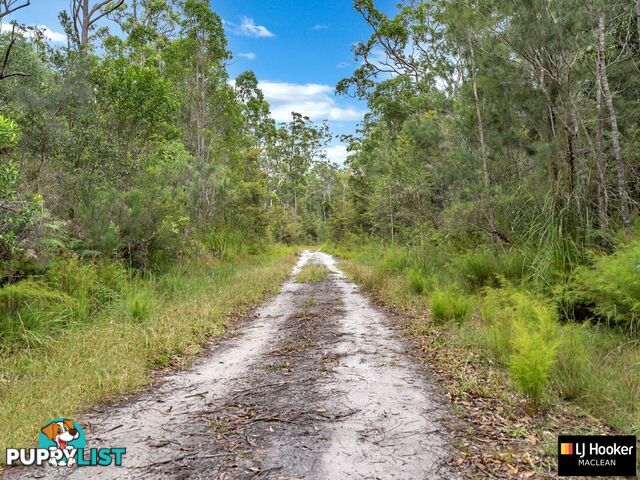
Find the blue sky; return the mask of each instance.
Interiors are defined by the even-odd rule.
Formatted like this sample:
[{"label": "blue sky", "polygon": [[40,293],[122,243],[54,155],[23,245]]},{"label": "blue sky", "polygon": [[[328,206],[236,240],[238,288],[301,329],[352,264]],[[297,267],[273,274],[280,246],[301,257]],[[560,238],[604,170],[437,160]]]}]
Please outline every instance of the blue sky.
[{"label": "blue sky", "polygon": [[[286,121],[292,110],[307,115],[315,121],[329,120],[334,135],[353,133],[367,106],[353,99],[333,96],[335,85],[342,78],[349,75],[358,66],[353,60],[351,44],[369,38],[370,32],[365,22],[353,9],[351,0],[312,1],[307,0],[212,0],[211,5],[224,21],[229,45],[234,57],[228,68],[232,78],[243,71],[252,69],[261,83],[261,87],[272,106],[272,114],[277,121]],[[25,24],[45,26],[52,40],[64,40],[57,17],[59,11],[68,7],[68,0],[32,0],[32,5],[18,12],[13,18]],[[341,163],[346,155],[345,147],[335,138],[328,152],[330,158]],[[394,10],[394,0],[377,0],[375,5],[390,13]]]}]

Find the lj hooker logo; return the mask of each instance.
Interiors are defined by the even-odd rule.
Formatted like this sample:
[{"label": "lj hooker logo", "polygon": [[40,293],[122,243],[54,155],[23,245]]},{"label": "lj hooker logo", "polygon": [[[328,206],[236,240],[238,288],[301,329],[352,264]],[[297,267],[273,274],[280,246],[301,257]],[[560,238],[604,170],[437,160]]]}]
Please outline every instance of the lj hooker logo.
[{"label": "lj hooker logo", "polygon": [[113,465],[122,466],[122,459],[126,452],[126,448],[87,448],[84,431],[77,422],[71,419],[58,418],[52,421],[41,428],[38,440],[38,448],[7,448],[6,453],[6,462],[8,466],[19,464],[27,466],[48,464],[55,467],[64,466],[69,467],[76,466],[106,466]]},{"label": "lj hooker logo", "polygon": [[610,436],[558,436],[558,476],[636,476],[636,437],[631,435]]}]

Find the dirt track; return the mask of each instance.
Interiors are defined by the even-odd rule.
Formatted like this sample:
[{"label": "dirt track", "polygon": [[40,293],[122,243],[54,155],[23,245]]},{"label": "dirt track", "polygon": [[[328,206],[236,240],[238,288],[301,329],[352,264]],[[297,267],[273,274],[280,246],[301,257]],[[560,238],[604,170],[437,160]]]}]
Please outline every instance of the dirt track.
[{"label": "dirt track", "polygon": [[398,321],[374,307],[355,285],[345,280],[331,256],[317,252],[303,252],[293,274],[308,262],[323,263],[333,272],[328,280],[315,284],[285,283],[280,294],[257,310],[253,317],[241,323],[233,336],[215,343],[189,370],[177,372],[160,379],[154,387],[118,405],[100,408],[77,420],[86,427],[88,447],[127,447],[123,467],[45,468],[9,469],[7,478],[171,478],[233,479],[256,478],[287,479],[404,479],[453,478],[444,465],[449,453],[444,425],[446,412],[430,380],[412,357],[407,343],[397,331]]}]

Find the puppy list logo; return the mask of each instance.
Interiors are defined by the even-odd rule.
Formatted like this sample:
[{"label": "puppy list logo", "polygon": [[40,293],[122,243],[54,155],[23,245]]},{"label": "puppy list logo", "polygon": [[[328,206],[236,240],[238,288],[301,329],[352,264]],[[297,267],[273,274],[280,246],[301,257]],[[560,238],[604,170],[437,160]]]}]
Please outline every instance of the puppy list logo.
[{"label": "puppy list logo", "polygon": [[85,433],[78,423],[71,419],[58,418],[52,421],[41,428],[38,440],[38,448],[7,448],[6,453],[6,462],[8,466],[18,464],[29,466],[34,465],[43,465],[47,463],[53,466],[106,466],[113,465],[122,466],[122,458],[126,452],[126,448],[95,448],[87,449]]}]

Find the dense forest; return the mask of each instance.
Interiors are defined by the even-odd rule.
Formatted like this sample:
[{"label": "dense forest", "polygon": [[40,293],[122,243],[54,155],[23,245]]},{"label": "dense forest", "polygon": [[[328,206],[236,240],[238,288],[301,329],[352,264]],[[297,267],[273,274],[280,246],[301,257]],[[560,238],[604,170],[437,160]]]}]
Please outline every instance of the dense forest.
[{"label": "dense forest", "polygon": [[[226,70],[231,60],[222,21],[206,0],[74,0],[58,15],[68,41],[64,47],[51,46],[42,30],[13,23],[0,37],[0,353],[6,361],[21,352],[40,349],[52,333],[74,329],[122,300],[129,318],[151,316],[163,276],[180,264],[211,263],[268,254],[275,244],[319,244],[348,260],[352,275],[394,305],[426,304],[435,327],[485,354],[504,369],[535,410],[557,399],[574,401],[625,433],[640,432],[640,312],[640,241],[637,224],[640,179],[640,1],[403,0],[392,17],[377,9],[373,0],[354,0],[354,6],[372,32],[352,49],[358,68],[336,86],[336,93],[364,99],[369,110],[356,135],[343,137],[350,153],[344,166],[329,162],[325,150],[332,138],[329,126],[293,112],[288,123],[276,124],[253,71],[231,78]],[[0,19],[30,5],[26,0],[0,1]]]}]

